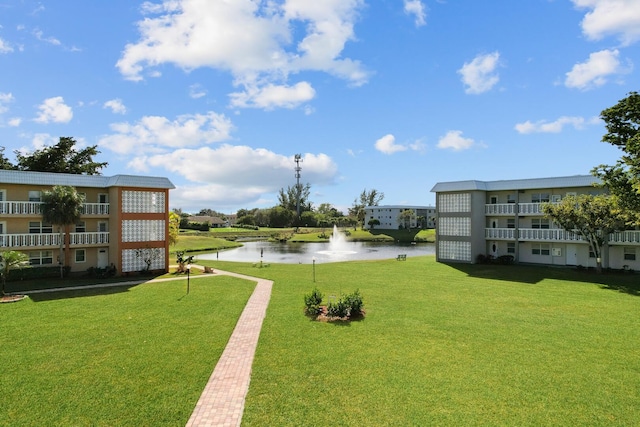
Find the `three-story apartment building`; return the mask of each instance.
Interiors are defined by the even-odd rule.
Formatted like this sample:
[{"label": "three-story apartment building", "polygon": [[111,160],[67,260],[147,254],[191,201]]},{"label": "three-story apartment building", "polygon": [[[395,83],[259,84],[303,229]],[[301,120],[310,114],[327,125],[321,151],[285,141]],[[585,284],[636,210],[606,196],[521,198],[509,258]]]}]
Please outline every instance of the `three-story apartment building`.
[{"label": "three-story apartment building", "polygon": [[[376,229],[398,229],[403,227],[414,228],[421,227],[434,228],[435,224],[435,207],[431,206],[384,205],[378,206],[368,206],[364,208],[365,213],[364,228],[368,230],[371,226],[367,223],[371,220],[376,219],[381,223],[375,226]],[[413,211],[411,217],[404,220],[400,217],[403,212],[409,210]]]},{"label": "three-story apartment building", "polygon": [[[175,188],[168,178],[125,175],[104,176],[0,170],[0,251],[16,250],[26,253],[32,266],[57,266],[61,262],[70,267],[71,272],[83,272],[92,267],[102,268],[113,265],[121,274],[147,269],[168,271],[169,261],[168,228],[169,190]],[[59,259],[60,236],[56,226],[43,222],[41,211],[41,196],[43,191],[49,190],[56,185],[72,186],[85,197],[83,212],[79,221],[68,230],[62,243],[64,248],[64,260]]]},{"label": "three-story apartment building", "polygon": [[[568,195],[589,194],[600,194],[606,190],[597,186],[600,180],[590,175],[564,177],[495,181],[462,181],[437,183],[431,191],[436,193],[436,256],[438,261],[474,263],[479,255],[490,255],[496,257],[510,254],[516,262],[574,266],[595,267],[596,260],[587,242],[576,234],[564,230],[545,217],[542,211],[542,204],[558,202]],[[640,231],[630,230],[625,232],[613,233],[608,236],[608,244],[603,251],[603,266],[618,269],[640,269],[638,254],[640,247]]]}]

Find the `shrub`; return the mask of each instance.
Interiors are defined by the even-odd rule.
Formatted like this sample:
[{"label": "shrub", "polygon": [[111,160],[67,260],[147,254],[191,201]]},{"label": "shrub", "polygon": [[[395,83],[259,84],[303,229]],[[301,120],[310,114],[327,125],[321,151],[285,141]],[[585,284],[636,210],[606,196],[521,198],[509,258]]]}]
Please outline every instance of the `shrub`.
[{"label": "shrub", "polygon": [[329,302],[327,309],[327,314],[331,317],[349,317],[349,307],[345,300],[344,301],[342,298],[335,302]]},{"label": "shrub", "polygon": [[320,306],[323,298],[323,294],[315,287],[309,294],[304,295],[305,308],[305,312],[310,315],[316,315],[320,314],[321,310]]},{"label": "shrub", "polygon": [[349,310],[348,316],[356,316],[362,314],[362,310],[364,305],[362,297],[359,292],[359,290],[357,290],[351,294],[346,295],[344,298],[344,303],[348,306]]}]

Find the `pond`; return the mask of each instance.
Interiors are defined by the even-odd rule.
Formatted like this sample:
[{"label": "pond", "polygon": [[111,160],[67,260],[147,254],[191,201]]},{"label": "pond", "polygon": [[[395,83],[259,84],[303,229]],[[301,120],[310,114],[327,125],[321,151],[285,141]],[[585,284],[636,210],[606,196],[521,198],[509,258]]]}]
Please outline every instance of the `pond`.
[{"label": "pond", "polygon": [[400,254],[405,254],[409,257],[435,254],[435,244],[423,243],[407,245],[399,244],[364,242],[342,242],[338,245],[334,242],[298,243],[274,243],[266,241],[254,241],[252,242],[244,242],[242,247],[223,251],[196,255],[196,259],[247,262],[281,263],[294,264],[300,263],[309,264],[313,262],[314,256],[317,263],[339,262],[357,260],[390,259],[396,258]]}]

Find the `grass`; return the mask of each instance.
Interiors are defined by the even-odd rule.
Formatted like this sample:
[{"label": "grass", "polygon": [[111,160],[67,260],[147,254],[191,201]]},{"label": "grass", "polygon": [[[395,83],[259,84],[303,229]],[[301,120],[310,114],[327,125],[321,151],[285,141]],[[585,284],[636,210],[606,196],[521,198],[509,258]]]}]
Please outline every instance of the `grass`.
[{"label": "grass", "polygon": [[[203,261],[199,263],[276,281],[259,341],[242,426],[357,425],[582,425],[587,426],[640,425],[640,328],[636,327],[640,304],[637,274],[602,274],[544,267],[437,264],[430,256],[395,260],[316,264],[316,283],[311,265],[271,264],[270,268],[253,268],[250,263]],[[44,297],[0,306],[0,317],[3,364],[0,388],[4,401],[0,425],[184,425],[254,284],[218,275],[191,281],[191,295],[185,297],[185,281],[149,284],[123,289]],[[360,290],[365,302],[366,318],[355,322],[318,323],[303,315],[303,296],[316,286],[327,296]]]},{"label": "grass", "polygon": [[[631,275],[595,275],[574,270],[516,266],[449,266],[435,263],[433,257],[418,257],[403,262],[385,261],[316,265],[316,284],[309,265],[273,265],[268,269],[256,269],[240,264],[213,263],[219,268],[227,268],[276,280],[259,344],[243,421],[244,426],[281,425],[532,425],[640,425],[640,365],[638,315],[640,311],[637,278]],[[303,295],[316,286],[327,295],[347,293],[359,288],[365,300],[366,319],[350,323],[317,323],[302,315]]]},{"label": "grass", "polygon": [[253,283],[229,277],[221,276],[191,280],[190,294],[186,296],[186,280],[144,284],[138,286],[33,295],[23,302],[0,305],[2,363],[0,390],[2,397],[2,413],[0,425],[13,426],[146,426],[185,425],[254,287]]}]

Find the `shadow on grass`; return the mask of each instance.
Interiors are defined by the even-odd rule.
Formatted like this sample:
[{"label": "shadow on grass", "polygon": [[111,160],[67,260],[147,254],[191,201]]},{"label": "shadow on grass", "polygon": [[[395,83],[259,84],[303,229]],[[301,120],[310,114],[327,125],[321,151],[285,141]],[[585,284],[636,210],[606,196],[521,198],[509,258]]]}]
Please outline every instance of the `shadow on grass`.
[{"label": "shadow on grass", "polygon": [[75,290],[61,289],[58,290],[54,289],[45,291],[47,292],[28,293],[30,299],[36,302],[40,302],[64,299],[87,297],[111,295],[126,292],[139,284],[125,283],[120,284],[114,283],[107,286],[101,287],[89,287],[85,289],[73,289]]},{"label": "shadow on grass", "polygon": [[605,270],[601,273],[597,273],[594,269],[582,269],[567,267],[538,266],[522,265],[466,264],[450,264],[446,265],[472,277],[523,283],[528,284],[536,284],[545,279],[564,280],[595,284],[604,289],[617,291],[640,297],[640,282],[637,275],[633,273],[615,270]]}]

